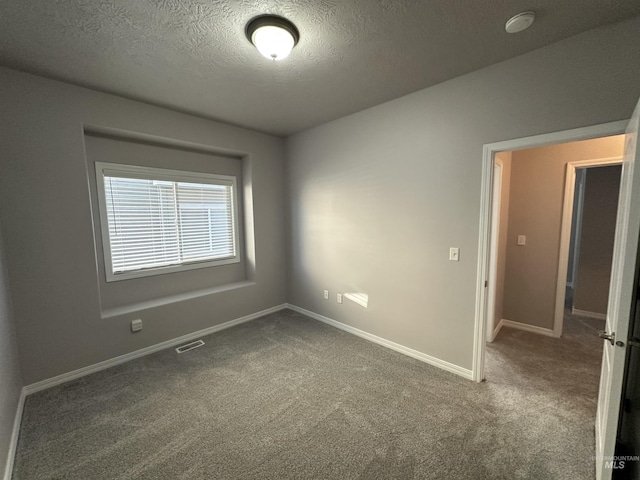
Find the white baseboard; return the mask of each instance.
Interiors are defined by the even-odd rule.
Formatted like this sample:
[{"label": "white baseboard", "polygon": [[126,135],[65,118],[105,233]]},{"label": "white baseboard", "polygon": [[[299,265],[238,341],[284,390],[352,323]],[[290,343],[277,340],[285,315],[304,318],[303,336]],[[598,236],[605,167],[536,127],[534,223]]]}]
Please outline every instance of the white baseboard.
[{"label": "white baseboard", "polygon": [[47,379],[25,386],[23,390],[27,395],[100,371],[156,352],[171,347],[244,323],[252,320],[287,308],[287,303],[276,306],[201,330],[188,334],[110,359],[69,372]]},{"label": "white baseboard", "polygon": [[572,315],[575,315],[590,318],[602,320],[606,320],[606,314],[599,313],[576,309],[572,307]]},{"label": "white baseboard", "polygon": [[536,326],[519,322],[506,319],[502,319],[500,323],[502,326],[521,330],[546,336],[553,337],[557,337],[552,329]]},{"label": "white baseboard", "polygon": [[504,319],[501,319],[493,331],[489,340],[489,342],[493,342],[496,338],[501,329],[504,325]]},{"label": "white baseboard", "polygon": [[20,429],[26,394],[24,389],[22,387],[16,411],[9,447],[4,474],[4,480],[11,480],[15,458]]},{"label": "white baseboard", "polygon": [[287,308],[329,325],[360,337],[385,347],[429,364],[460,376],[468,380],[472,380],[472,371],[412,349],[369,333],[364,331],[302,308],[291,304],[287,304]]}]

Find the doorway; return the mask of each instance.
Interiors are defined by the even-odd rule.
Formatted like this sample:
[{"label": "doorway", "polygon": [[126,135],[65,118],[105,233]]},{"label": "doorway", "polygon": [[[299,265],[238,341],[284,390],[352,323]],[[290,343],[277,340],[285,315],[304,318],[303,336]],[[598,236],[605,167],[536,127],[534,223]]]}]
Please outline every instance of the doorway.
[{"label": "doorway", "polygon": [[[616,219],[622,166],[620,162],[578,166],[575,170],[573,205],[564,207],[572,209],[571,230],[568,248],[564,244],[560,250],[568,250],[568,260],[564,301],[564,310],[571,315],[604,321],[606,317],[613,252]],[[572,180],[567,177],[567,188]]]},{"label": "doorway", "polygon": [[[596,478],[605,480],[611,478],[612,468],[616,468],[613,458],[618,427],[621,423],[619,418],[627,342],[633,343],[637,340],[628,336],[633,299],[635,294],[636,262],[639,250],[640,220],[640,210],[636,208],[640,201],[640,105],[639,101],[630,120],[508,141],[485,145],[483,155],[480,224],[474,347],[472,378],[477,382],[483,382],[486,340],[488,276],[490,265],[491,219],[493,170],[494,157],[497,152],[617,135],[624,133],[624,152],[615,233],[613,261],[605,329],[598,335],[603,341],[602,364],[595,422],[595,457]],[[553,385],[553,377],[548,384]]]},{"label": "doorway", "polygon": [[[619,135],[495,153],[492,198],[490,258],[487,304],[487,340],[491,343],[503,326],[553,337],[562,336],[564,315],[576,315],[603,320],[606,312],[613,248],[624,136]],[[565,311],[567,298],[574,310]],[[580,240],[584,241],[584,248],[580,249]],[[583,216],[587,224],[583,230]]]},{"label": "doorway", "polygon": [[[487,342],[486,355],[486,377],[494,389],[512,389],[514,397],[522,400],[525,409],[539,409],[541,425],[555,418],[565,437],[558,433],[563,442],[573,439],[573,452],[581,465],[588,467],[593,456],[593,443],[585,442],[584,432],[592,431],[595,421],[604,344],[597,334],[605,327],[621,174],[620,159],[624,145],[624,136],[612,136],[516,151],[501,152],[495,155],[492,212],[489,282]],[[568,310],[564,309],[567,282],[578,294]],[[556,324],[554,300],[562,307],[560,321]],[[569,247],[566,232],[573,233],[573,249]],[[582,240],[582,249],[577,244],[576,237]],[[588,470],[580,472],[579,476],[588,475]],[[601,158],[584,159],[589,156]]]},{"label": "doorway", "polygon": [[[497,153],[546,146],[563,143],[624,134],[627,121],[622,121],[600,125],[512,140],[485,145],[483,152],[483,165],[480,207],[481,213],[477,281],[474,352],[473,351],[472,379],[477,382],[483,381],[485,377],[484,367],[487,335],[487,330],[495,326],[490,325],[488,311],[488,294],[493,289],[489,282],[491,263],[491,220],[493,213],[494,164]],[[562,285],[563,292],[562,297],[564,299],[564,285]]]},{"label": "doorway", "polygon": [[622,157],[617,156],[607,158],[567,163],[558,270],[554,327],[554,336],[562,336],[564,318],[568,307],[571,315],[604,321],[606,318],[613,253],[613,248],[620,186]]}]

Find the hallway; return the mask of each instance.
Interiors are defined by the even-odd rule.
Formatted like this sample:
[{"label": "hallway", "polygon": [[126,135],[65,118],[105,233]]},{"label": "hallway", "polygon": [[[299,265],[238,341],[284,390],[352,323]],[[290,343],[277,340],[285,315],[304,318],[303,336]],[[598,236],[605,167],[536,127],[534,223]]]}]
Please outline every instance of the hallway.
[{"label": "hallway", "polygon": [[[597,337],[597,331],[603,327],[603,321],[570,315],[565,312],[563,337],[559,339],[503,327],[493,343],[487,344],[486,380],[489,387],[497,392],[512,391],[513,401],[522,403],[521,411],[526,429],[539,428],[544,431],[554,425],[553,431],[558,435],[547,436],[547,448],[549,452],[564,450],[568,452],[565,461],[572,466],[576,478],[594,478],[594,428],[602,354],[602,340]],[[522,432],[528,437],[535,434],[523,428]],[[514,450],[522,445],[513,445]]]}]

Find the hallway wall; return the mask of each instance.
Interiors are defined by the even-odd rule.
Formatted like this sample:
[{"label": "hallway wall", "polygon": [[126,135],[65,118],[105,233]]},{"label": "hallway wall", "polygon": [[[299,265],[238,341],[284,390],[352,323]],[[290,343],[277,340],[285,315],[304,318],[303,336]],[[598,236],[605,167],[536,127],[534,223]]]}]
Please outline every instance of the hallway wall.
[{"label": "hallway wall", "polygon": [[[550,329],[554,327],[555,304],[566,167],[567,162],[622,156],[624,146],[624,135],[612,137],[560,144],[537,148],[514,151],[512,157],[511,186],[505,279],[504,318],[510,320]],[[526,246],[517,246],[517,235],[526,235]]]}]

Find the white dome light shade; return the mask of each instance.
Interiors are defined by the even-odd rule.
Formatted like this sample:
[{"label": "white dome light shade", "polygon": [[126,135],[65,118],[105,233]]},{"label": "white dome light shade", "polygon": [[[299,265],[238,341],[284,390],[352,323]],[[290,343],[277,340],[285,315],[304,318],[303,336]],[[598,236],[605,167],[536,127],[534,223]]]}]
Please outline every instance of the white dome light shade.
[{"label": "white dome light shade", "polygon": [[283,60],[290,54],[293,48],[297,43],[300,37],[299,33],[295,25],[286,19],[275,15],[262,15],[252,19],[247,25],[245,33],[247,37],[263,56],[271,60]]},{"label": "white dome light shade", "polygon": [[283,60],[289,55],[295,44],[294,38],[291,33],[284,29],[277,26],[261,26],[252,34],[252,42],[263,56],[271,60]]}]

